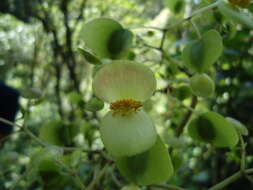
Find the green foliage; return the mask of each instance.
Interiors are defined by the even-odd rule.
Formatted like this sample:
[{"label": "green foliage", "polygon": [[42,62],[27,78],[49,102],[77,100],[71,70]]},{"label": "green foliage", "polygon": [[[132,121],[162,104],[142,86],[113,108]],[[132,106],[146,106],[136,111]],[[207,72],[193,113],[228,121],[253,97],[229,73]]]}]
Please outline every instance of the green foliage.
[{"label": "green foliage", "polygon": [[[242,174],[252,175],[250,168],[253,162],[252,149],[252,118],[250,114],[253,110],[252,55],[252,3],[246,8],[242,8],[225,1],[196,1],[166,0],[162,1],[140,0],[91,0],[55,0],[32,1],[28,0],[2,0],[0,7],[0,78],[9,85],[20,90],[20,111],[12,134],[0,140],[0,190],[38,190],[45,189],[54,190],[103,189],[107,190],[130,189],[179,189],[179,186],[194,190],[219,189],[253,189],[252,185]],[[225,182],[221,181],[232,175],[242,179],[228,178]],[[126,104],[134,107],[121,111]],[[188,123],[188,132],[184,130]],[[219,182],[218,187],[213,186]]]},{"label": "green foliage", "polygon": [[169,156],[167,148],[163,142],[160,137],[158,137],[155,144],[152,148],[145,152],[141,154],[135,155],[136,156],[122,158],[117,160],[116,164],[123,176],[125,176],[128,180],[136,183],[142,185],[158,184],[164,181],[173,175],[173,168],[170,157]]},{"label": "green foliage", "polygon": [[86,107],[86,110],[93,112],[99,111],[99,110],[103,109],[104,105],[104,103],[100,100],[94,97],[95,98],[91,98],[87,103],[85,109]]},{"label": "green foliage", "polygon": [[[85,24],[82,30],[81,37],[87,47],[91,49],[97,55],[102,58],[114,58],[114,59],[124,56],[125,51],[129,49],[132,44],[133,36],[132,32],[128,30],[123,28],[119,23],[112,19],[106,18],[100,18],[90,21],[89,23]],[[98,62],[98,59],[90,53],[86,51],[82,51],[82,55],[84,53],[87,60],[94,63]]]},{"label": "green foliage", "polygon": [[238,136],[236,131],[234,127],[224,118],[220,115],[214,112],[208,112],[203,114],[202,114],[198,117],[190,122],[188,129],[189,134],[193,139],[204,142],[210,143],[218,147],[231,147],[235,146],[238,142]]},{"label": "green foliage", "polygon": [[94,64],[100,64],[101,62],[91,51],[86,48],[87,49],[79,48],[78,49],[79,51],[89,63]]},{"label": "green foliage", "polygon": [[210,77],[208,75],[204,74],[197,74],[192,77],[191,76],[190,82],[190,86],[192,90],[192,91],[196,96],[205,97],[209,97],[213,95],[214,93],[215,88],[214,83]]},{"label": "green foliage", "polygon": [[200,73],[207,71],[211,66],[212,64],[216,62],[221,55],[223,50],[222,39],[219,33],[215,30],[209,30],[208,32],[204,33],[203,37],[200,39],[188,44],[185,48],[182,55],[183,62],[193,70]]},{"label": "green foliage", "polygon": [[225,118],[236,128],[236,129],[239,135],[242,135],[247,136],[249,132],[248,131],[248,130],[242,123],[235,119],[228,117]]},{"label": "green foliage", "polygon": [[237,9],[239,8],[233,7],[233,6],[229,4],[224,2],[225,1],[220,1],[218,7],[221,13],[227,18],[244,25],[250,28],[253,28],[253,24],[252,15],[248,14],[245,13],[240,10]]}]

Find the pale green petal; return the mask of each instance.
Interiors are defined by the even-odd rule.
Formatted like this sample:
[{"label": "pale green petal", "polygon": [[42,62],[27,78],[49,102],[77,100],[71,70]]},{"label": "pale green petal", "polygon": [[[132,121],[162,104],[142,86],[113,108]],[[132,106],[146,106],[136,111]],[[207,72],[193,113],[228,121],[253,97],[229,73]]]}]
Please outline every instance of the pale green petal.
[{"label": "pale green petal", "polygon": [[121,61],[117,60],[107,64],[98,71],[95,76],[93,82],[93,90],[96,96],[103,100],[107,102],[113,102],[118,100],[127,99],[132,99],[143,102],[151,97],[156,88],[156,80],[152,71],[148,67],[138,63],[129,61]]},{"label": "pale green petal", "polygon": [[155,143],[157,135],[154,125],[150,117],[143,111],[138,111],[130,114],[126,116],[123,116],[119,114],[114,114],[110,110],[101,121],[100,130],[102,140],[105,146],[109,153],[115,157],[119,157],[130,156],[143,152],[150,148]]}]

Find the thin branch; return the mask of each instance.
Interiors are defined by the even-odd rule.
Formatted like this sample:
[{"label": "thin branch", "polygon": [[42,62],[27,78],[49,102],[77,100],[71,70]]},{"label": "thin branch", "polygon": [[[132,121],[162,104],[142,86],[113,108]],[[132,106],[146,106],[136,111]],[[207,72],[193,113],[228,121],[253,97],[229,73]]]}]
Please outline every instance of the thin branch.
[{"label": "thin branch", "polygon": [[154,187],[167,190],[187,190],[185,189],[177,186],[171,185],[150,185],[150,187]]},{"label": "thin branch", "polygon": [[89,0],[83,0],[80,6],[79,13],[78,17],[76,18],[73,30],[73,33],[76,29],[78,24],[82,19],[83,21],[84,15],[84,11],[86,7],[87,1]]},{"label": "thin branch", "polygon": [[99,183],[101,179],[105,174],[107,170],[110,165],[110,163],[107,163],[104,167],[97,175],[95,174],[94,173],[94,177],[90,184],[88,185],[87,190],[93,190],[98,183],[99,185]]},{"label": "thin branch", "polygon": [[227,178],[219,183],[208,189],[209,190],[222,190],[223,188],[237,180],[243,176],[243,172],[241,171],[239,171],[237,172],[231,176]]},{"label": "thin branch", "polygon": [[64,57],[66,61],[70,76],[71,79],[73,83],[74,89],[78,92],[80,92],[79,86],[79,82],[75,71],[76,63],[75,57],[73,53],[72,44],[72,37],[73,33],[71,27],[70,29],[69,20],[69,12],[68,8],[70,1],[71,0],[62,0],[60,8],[62,12],[63,16],[63,21],[65,28],[65,35],[67,50],[65,54],[64,52]]},{"label": "thin branch", "polygon": [[151,26],[130,26],[132,27],[128,27],[128,29],[149,29],[161,31],[165,30],[162,28]]},{"label": "thin branch", "polygon": [[192,25],[194,29],[195,30],[198,37],[200,40],[202,38],[201,34],[198,28],[198,27],[195,22],[191,19],[190,22]]},{"label": "thin branch", "polygon": [[137,35],[136,38],[141,42],[143,46],[153,49],[160,51],[161,49],[158,47],[153,46],[146,43],[141,37]]},{"label": "thin branch", "polygon": [[[49,147],[52,146],[46,143],[35,135],[28,129],[26,125],[21,126],[5,119],[0,117],[0,121],[1,121],[7,124],[18,127],[24,129],[24,132],[39,144],[44,147]],[[57,163],[62,167],[67,170],[71,177],[72,176],[75,180],[76,182],[79,186],[81,190],[86,190],[86,189],[79,176],[76,171],[75,171],[70,168],[65,164],[61,161],[57,159],[54,159],[56,163]]]},{"label": "thin branch", "polygon": [[241,171],[244,171],[245,170],[245,166],[246,160],[245,161],[246,153],[246,145],[243,139],[242,135],[239,135],[240,139],[241,149],[241,166],[240,167]]},{"label": "thin branch", "polygon": [[185,22],[190,20],[194,17],[206,11],[216,8],[218,6],[218,2],[220,1],[217,1],[212,4],[204,7],[195,11],[189,16],[183,19],[176,23],[169,26],[165,28],[165,30],[169,30],[170,28],[174,28],[175,26],[183,24]]},{"label": "thin branch", "polygon": [[187,111],[183,118],[181,122],[177,128],[176,127],[175,136],[178,137],[182,134],[182,133],[184,129],[184,128],[188,122],[193,112],[192,109],[194,109],[196,106],[198,101],[197,96],[193,96],[192,98],[190,107],[191,109]]}]

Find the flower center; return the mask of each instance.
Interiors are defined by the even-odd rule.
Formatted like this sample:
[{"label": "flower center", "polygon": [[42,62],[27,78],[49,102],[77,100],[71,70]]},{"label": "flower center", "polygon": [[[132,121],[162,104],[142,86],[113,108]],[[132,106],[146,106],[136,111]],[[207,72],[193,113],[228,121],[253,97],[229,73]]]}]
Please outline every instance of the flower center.
[{"label": "flower center", "polygon": [[123,99],[121,100],[120,100],[113,102],[110,104],[110,108],[113,112],[113,115],[118,114],[118,113],[122,115],[123,116],[125,116],[133,112],[139,111],[138,110],[142,105],[143,104],[139,101],[138,101],[131,99]]}]

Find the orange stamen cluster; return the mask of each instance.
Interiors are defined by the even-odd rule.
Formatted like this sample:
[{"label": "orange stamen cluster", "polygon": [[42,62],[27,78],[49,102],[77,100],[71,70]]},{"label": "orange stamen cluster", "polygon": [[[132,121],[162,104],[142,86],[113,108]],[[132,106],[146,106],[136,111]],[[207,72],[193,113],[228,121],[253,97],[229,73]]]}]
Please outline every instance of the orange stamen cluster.
[{"label": "orange stamen cluster", "polygon": [[240,7],[245,8],[249,6],[250,2],[250,0],[229,0],[230,3],[234,5],[236,5]]},{"label": "orange stamen cluster", "polygon": [[120,100],[113,102],[110,104],[110,108],[113,112],[114,115],[118,113],[124,116],[130,114],[130,113],[138,111],[138,110],[142,105],[143,104],[139,101],[138,101],[131,99],[124,99]]}]

